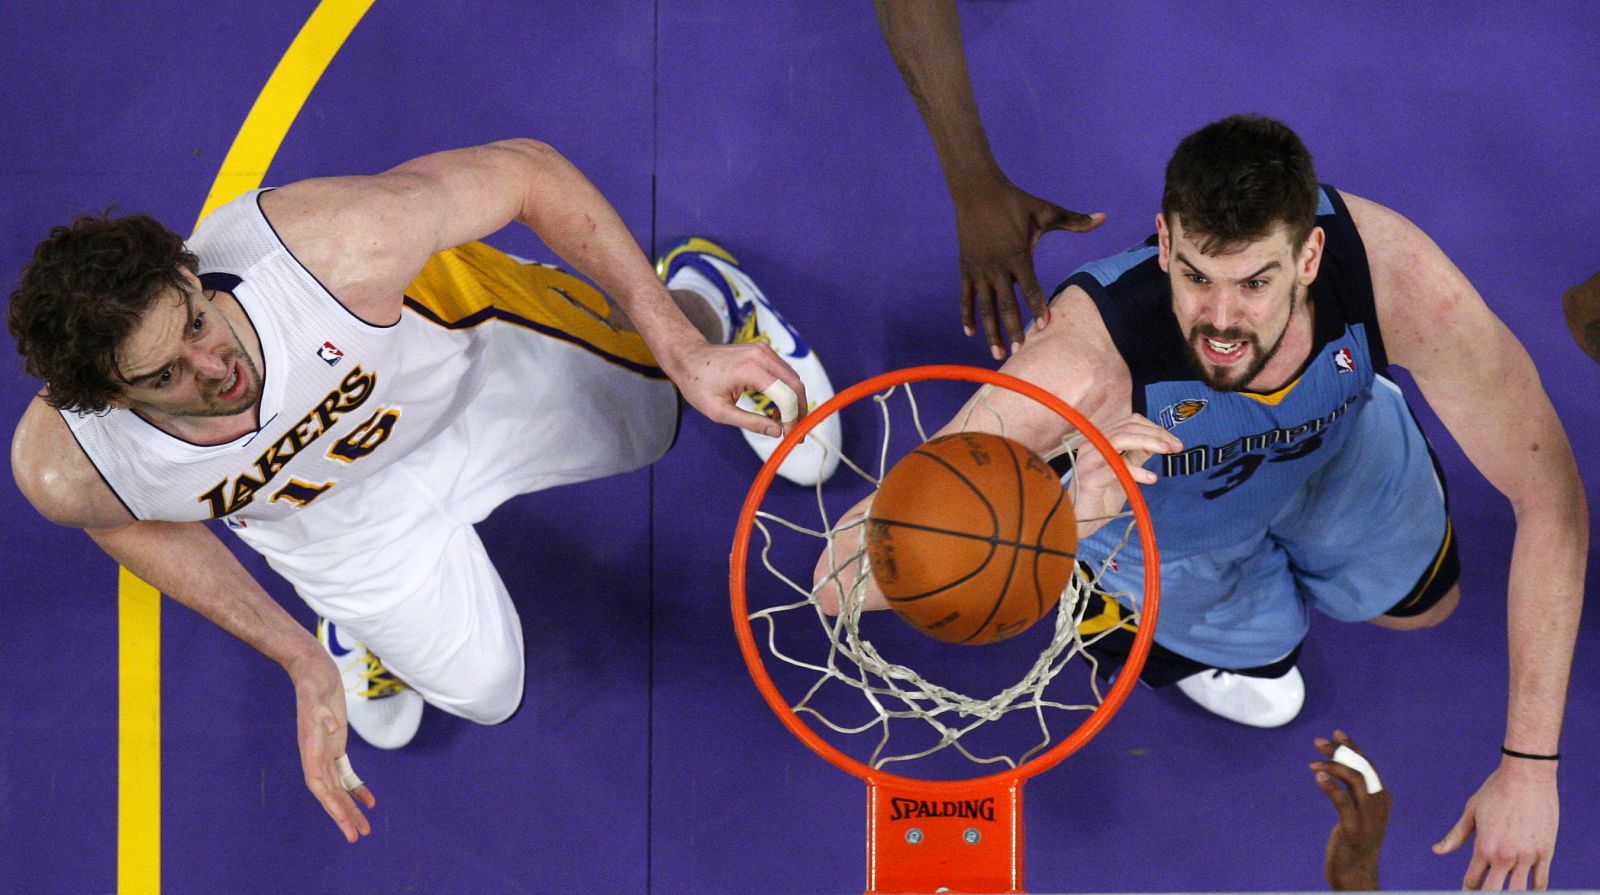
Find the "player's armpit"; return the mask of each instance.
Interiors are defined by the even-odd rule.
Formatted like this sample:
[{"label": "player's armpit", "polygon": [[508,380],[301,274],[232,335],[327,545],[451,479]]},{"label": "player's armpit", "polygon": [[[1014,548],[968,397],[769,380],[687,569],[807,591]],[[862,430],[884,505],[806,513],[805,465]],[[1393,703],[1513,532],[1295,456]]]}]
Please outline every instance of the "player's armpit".
[{"label": "player's armpit", "polygon": [[1570,330],[1577,344],[1596,361],[1600,363],[1600,273],[1596,273],[1586,281],[1569,289],[1563,296],[1563,310]]}]

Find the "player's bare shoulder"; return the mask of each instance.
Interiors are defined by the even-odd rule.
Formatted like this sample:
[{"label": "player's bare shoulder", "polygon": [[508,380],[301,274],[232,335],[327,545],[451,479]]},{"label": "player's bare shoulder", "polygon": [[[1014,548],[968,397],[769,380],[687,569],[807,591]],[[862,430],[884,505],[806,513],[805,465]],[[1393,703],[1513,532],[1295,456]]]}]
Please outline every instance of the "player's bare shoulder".
[{"label": "player's bare shoulder", "polygon": [[415,278],[434,246],[428,234],[420,232],[406,212],[410,203],[404,175],[319,178],[297,182],[266,192],[260,199],[261,210],[289,251],[348,309],[371,324],[389,325],[399,318],[406,286]]},{"label": "player's bare shoulder", "polygon": [[1459,340],[1453,337],[1497,324],[1492,313],[1463,274],[1423,230],[1400,213],[1372,201],[1347,193],[1341,193],[1364,243],[1373,287],[1375,308],[1390,360],[1415,372],[1418,364],[1428,365],[1439,357],[1445,345]]},{"label": "player's bare shoulder", "polygon": [[117,527],[135,520],[105,482],[78,444],[60,413],[37,396],[30,403],[13,433],[11,456],[13,476],[23,494],[43,516],[61,525],[86,529]]}]

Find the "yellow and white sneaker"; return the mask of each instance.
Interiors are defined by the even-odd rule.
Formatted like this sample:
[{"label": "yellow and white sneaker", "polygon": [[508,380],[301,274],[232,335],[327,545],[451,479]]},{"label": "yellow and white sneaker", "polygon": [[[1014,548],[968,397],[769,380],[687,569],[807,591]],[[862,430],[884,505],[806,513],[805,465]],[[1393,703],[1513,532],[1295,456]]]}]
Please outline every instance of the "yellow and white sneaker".
[{"label": "yellow and white sneaker", "polygon": [[380,749],[398,749],[409,743],[419,728],[424,702],[420,694],[393,675],[377,656],[360,644],[345,639],[333,623],[319,617],[317,636],[339,669],[344,686],[349,726],[368,744]]},{"label": "yellow and white sneaker", "polygon": [[[723,321],[725,339],[732,343],[765,342],[794,370],[805,386],[809,411],[835,395],[833,387],[817,355],[790,324],[772,307],[771,303],[726,249],[707,239],[692,236],[669,248],[656,262],[657,273],[671,290],[688,290],[704,297]],[[838,414],[833,414],[816,427],[778,469],[778,475],[796,484],[811,486],[828,479],[838,467],[842,434]],[[781,439],[741,429],[744,438],[764,463],[774,453]],[[772,401],[764,394],[746,390],[736,405],[742,409],[765,414]]]}]

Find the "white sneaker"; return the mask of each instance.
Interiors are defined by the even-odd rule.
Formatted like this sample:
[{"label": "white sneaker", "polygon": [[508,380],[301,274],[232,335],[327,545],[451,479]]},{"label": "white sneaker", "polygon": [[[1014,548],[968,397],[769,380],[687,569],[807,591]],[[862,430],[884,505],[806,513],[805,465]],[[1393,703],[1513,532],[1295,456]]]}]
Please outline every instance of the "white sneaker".
[{"label": "white sneaker", "polygon": [[1275,728],[1289,723],[1300,713],[1305,701],[1304,681],[1296,666],[1278,678],[1260,678],[1214,669],[1201,672],[1179,680],[1175,684],[1186,696],[1210,712],[1237,723],[1260,728]]},{"label": "white sneaker", "polygon": [[398,749],[411,741],[419,728],[424,702],[421,695],[394,676],[377,657],[362,645],[343,638],[334,624],[319,618],[317,636],[339,669],[344,686],[348,721],[351,728],[368,744],[380,749]]},{"label": "white sneaker", "polygon": [[[817,356],[789,323],[783,319],[730,253],[710,240],[694,236],[673,246],[657,261],[657,271],[670,289],[685,288],[704,295],[706,281],[720,294],[726,308],[725,317],[731,331],[731,343],[765,342],[796,372],[805,387],[809,411],[833,396],[835,391]],[[837,413],[824,420],[792,451],[778,470],[778,475],[796,484],[811,486],[830,478],[838,466],[842,435]],[[744,438],[764,463],[774,453],[781,439],[741,429]],[[766,413],[771,401],[763,394],[746,391],[736,405],[747,411]]]}]

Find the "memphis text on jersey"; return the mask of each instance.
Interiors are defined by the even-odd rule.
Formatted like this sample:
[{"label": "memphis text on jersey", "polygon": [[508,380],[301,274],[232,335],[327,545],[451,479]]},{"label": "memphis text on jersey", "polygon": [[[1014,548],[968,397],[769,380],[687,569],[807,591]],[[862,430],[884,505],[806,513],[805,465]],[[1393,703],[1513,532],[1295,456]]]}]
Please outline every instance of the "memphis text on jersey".
[{"label": "memphis text on jersey", "polygon": [[1202,445],[1187,449],[1181,453],[1164,457],[1164,476],[1171,477],[1193,475],[1215,467],[1231,464],[1245,457],[1259,457],[1271,451],[1274,460],[1294,459],[1309,453],[1320,445],[1321,433],[1346,413],[1356,398],[1351,397],[1325,415],[1293,426],[1276,428],[1262,432],[1243,436],[1220,446]]},{"label": "memphis text on jersey", "polygon": [[[257,457],[253,470],[220,482],[196,499],[208,505],[212,518],[218,518],[234,513],[248,505],[289,462],[331,428],[340,417],[361,407],[373,393],[378,376],[357,366],[309,412]],[[387,439],[399,414],[398,409],[381,409],[341,439],[328,452],[333,459],[349,462],[366,455]],[[272,496],[272,500],[286,500],[303,507],[334,483],[330,482],[319,485],[293,480]]]}]

